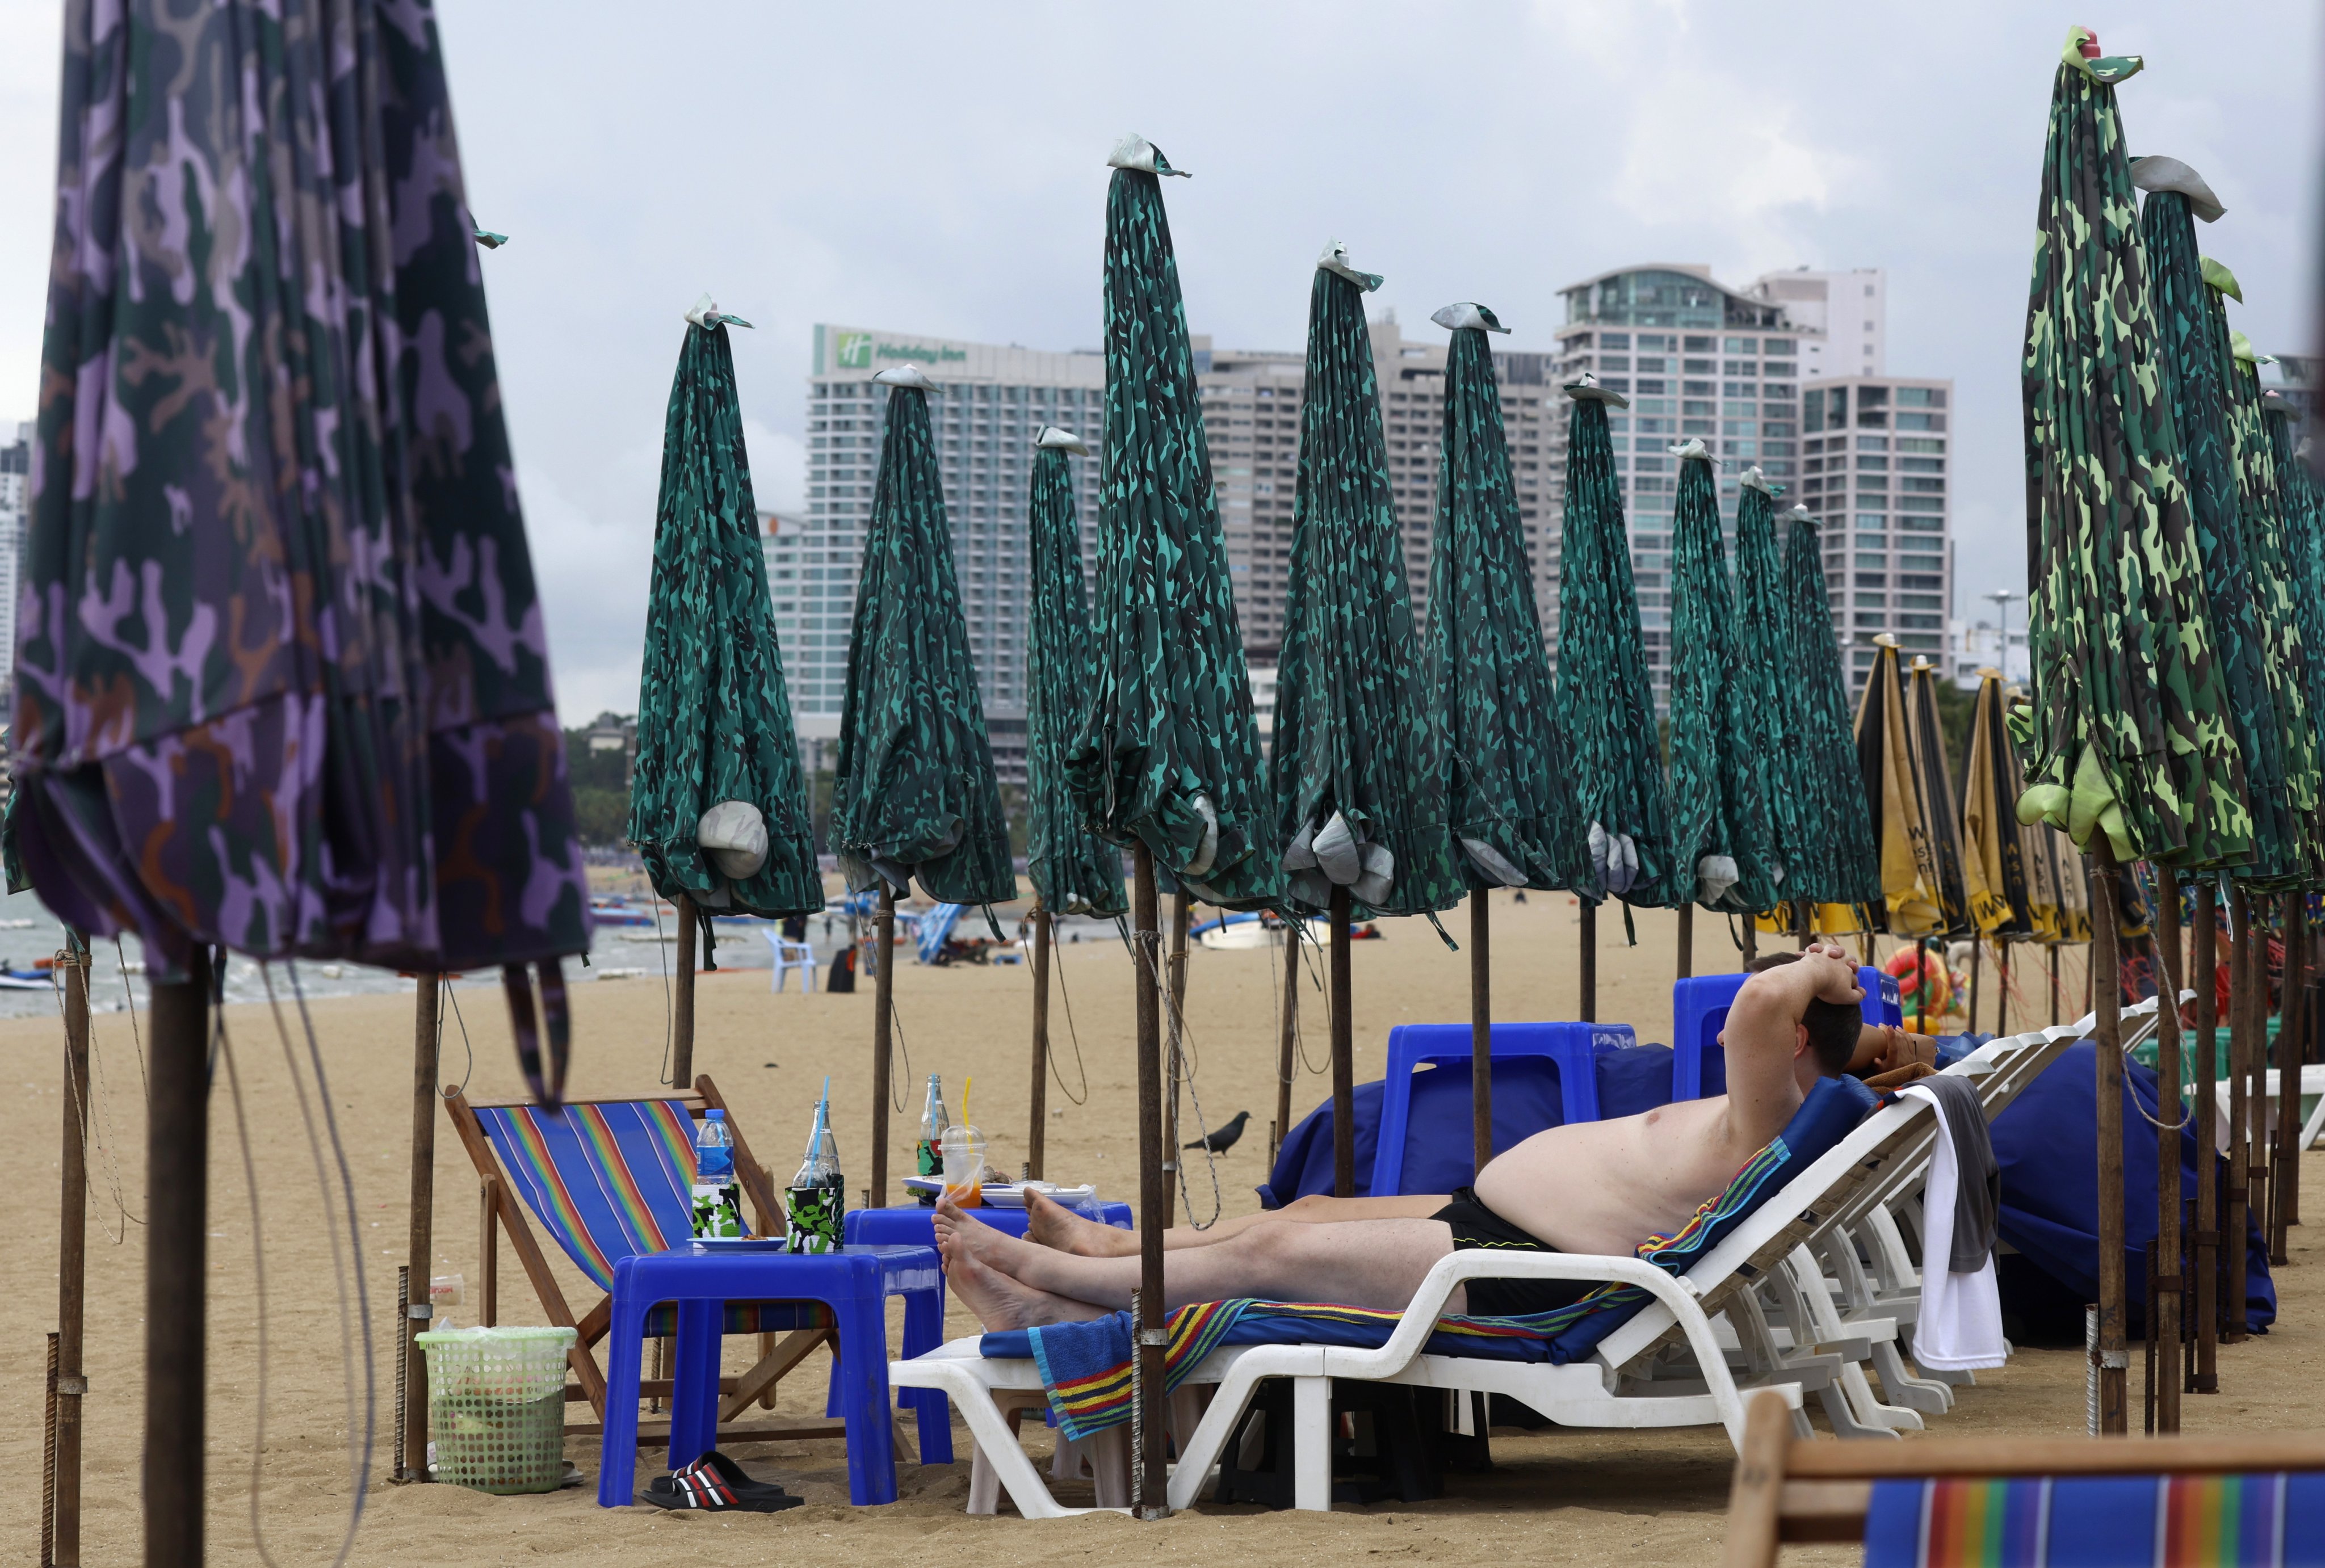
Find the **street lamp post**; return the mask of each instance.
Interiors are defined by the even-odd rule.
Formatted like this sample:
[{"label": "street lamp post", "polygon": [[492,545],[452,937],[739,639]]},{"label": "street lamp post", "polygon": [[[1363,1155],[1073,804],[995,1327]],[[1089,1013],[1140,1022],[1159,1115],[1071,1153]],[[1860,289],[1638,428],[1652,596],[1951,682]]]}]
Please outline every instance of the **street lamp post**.
[{"label": "street lamp post", "polygon": [[2010,668],[2008,622],[2008,605],[2015,600],[2024,600],[2027,595],[2005,589],[1998,589],[1986,593],[1980,596],[1996,603],[2000,653],[1997,662],[2005,680],[2016,678]]}]

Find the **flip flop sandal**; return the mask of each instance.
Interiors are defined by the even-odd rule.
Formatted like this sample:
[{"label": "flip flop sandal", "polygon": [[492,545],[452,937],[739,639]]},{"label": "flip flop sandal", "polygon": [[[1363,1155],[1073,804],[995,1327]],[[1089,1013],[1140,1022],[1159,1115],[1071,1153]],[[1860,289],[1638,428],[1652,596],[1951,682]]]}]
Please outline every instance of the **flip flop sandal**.
[{"label": "flip flop sandal", "polygon": [[790,1495],[782,1486],[752,1479],[730,1458],[714,1449],[676,1472],[653,1478],[637,1499],[640,1502],[672,1510],[776,1512],[800,1506],[804,1499]]}]

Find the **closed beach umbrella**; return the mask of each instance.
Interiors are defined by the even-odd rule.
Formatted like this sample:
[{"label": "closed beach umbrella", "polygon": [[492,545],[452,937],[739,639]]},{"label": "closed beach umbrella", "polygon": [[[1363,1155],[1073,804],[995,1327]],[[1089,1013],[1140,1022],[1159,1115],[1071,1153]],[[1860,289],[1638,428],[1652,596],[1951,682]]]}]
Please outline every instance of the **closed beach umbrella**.
[{"label": "closed beach umbrella", "polygon": [[1948,929],[1911,737],[1911,709],[1893,633],[1882,633],[1876,637],[1876,657],[1867,672],[1856,718],[1856,740],[1861,781],[1874,823],[1881,899],[1875,911],[1877,927],[1903,938],[1921,939]]},{"label": "closed beach umbrella", "polygon": [[[2281,765],[2280,799],[2287,818],[2287,837],[2282,860],[2237,871],[2237,880],[2252,887],[2279,891],[2315,884],[2325,857],[2320,855],[2317,829],[2320,789],[2318,745],[2308,693],[2311,651],[2304,643],[2294,598],[2297,586],[2285,523],[2283,486],[2258,379],[2258,355],[2241,332],[2227,332],[2220,290],[2213,292],[2217,323],[2228,341],[2231,402],[2230,420],[2246,559],[2251,579]],[[2234,280],[2221,268],[2220,275],[2232,289]]]},{"label": "closed beach umbrella", "polygon": [[1805,740],[1807,705],[1802,671],[1792,660],[1785,623],[1786,602],[1774,520],[1774,490],[1755,466],[1740,475],[1737,511],[1734,592],[1737,661],[1735,677],[1744,758],[1755,777],[1773,856],[1784,873],[1779,890],[1782,899],[1796,899],[1804,881],[1800,869],[1816,856],[1826,826],[1810,813],[1814,788],[1813,767]]},{"label": "closed beach umbrella", "polygon": [[1916,775],[1916,796],[1922,809],[1921,834],[1929,845],[1942,933],[1948,936],[1961,934],[1970,927],[1962,862],[1960,821],[1936,696],[1941,669],[1919,655],[1908,672],[1908,742]]},{"label": "closed beach umbrella", "polygon": [[1496,887],[1574,889],[1593,899],[1598,890],[1570,777],[1571,757],[1561,725],[1512,473],[1488,333],[1507,331],[1486,307],[1465,301],[1439,310],[1431,319],[1450,329],[1436,524],[1432,540],[1422,709],[1435,715],[1443,736],[1448,815],[1471,901],[1473,1143],[1478,1168],[1492,1155],[1488,890]]},{"label": "closed beach umbrella", "polygon": [[[1587,375],[1564,389],[1573,403],[1570,418],[1560,581],[1559,710],[1574,759],[1578,816],[1585,823],[1598,885],[1628,906],[1666,908],[1687,902],[1691,880],[1675,876],[1668,796],[1658,742],[1659,727],[1644,655],[1619,484],[1614,470],[1607,410],[1627,408],[1627,401]],[[1585,919],[1585,973],[1589,973],[1593,932]],[[1584,1018],[1591,1017],[1596,1002],[1586,980]]]},{"label": "closed beach umbrella", "polygon": [[677,905],[681,924],[672,1061],[672,1084],[684,1090],[692,1084],[692,923],[699,909],[773,918],[820,910],[823,899],[771,603],[728,339],[728,325],[748,325],[719,312],[707,296],[691,311],[667,411],[628,828],[656,893]]},{"label": "closed beach umbrella", "polygon": [[2102,826],[2116,862],[2143,858],[2183,870],[2241,863],[2251,852],[2241,750],[2224,715],[2229,695],[2214,651],[2203,574],[2171,407],[2164,395],[2146,266],[2114,89],[2144,62],[2100,56],[2089,29],[2071,29],[2051,101],[2022,376],[2029,501],[2029,637],[2033,673],[2028,789],[2019,812],[2065,828],[2080,845]]},{"label": "closed beach umbrella", "polygon": [[2293,585],[2293,599],[2303,644],[2310,656],[2304,659],[2305,690],[2311,713],[2325,713],[2325,495],[2310,466],[2307,438],[2294,445],[2291,412],[2273,392],[2263,398],[2264,416],[2281,482],[2288,570]]},{"label": "closed beach umbrella", "polygon": [[1709,453],[1700,439],[1672,449],[1681,468],[1672,532],[1670,696],[1671,819],[1678,886],[1687,897],[1710,909],[1754,915],[1775,904],[1783,872],[1777,862],[1746,715],[1736,613],[1723,546],[1717,482]]},{"label": "closed beach umbrella", "polygon": [[1341,1196],[1353,1195],[1353,1047],[1347,945],[1353,907],[1381,914],[1413,915],[1451,907],[1467,890],[1448,829],[1440,743],[1419,706],[1418,647],[1402,543],[1392,503],[1382,411],[1362,299],[1381,279],[1354,270],[1338,242],[1328,247],[1313,275],[1285,632],[1280,657],[1270,761],[1276,836],[1292,909],[1330,918],[1336,1187]]},{"label": "closed beach umbrella", "polygon": [[1059,913],[1117,917],[1129,911],[1119,849],[1086,830],[1067,779],[1065,760],[1091,698],[1093,654],[1079,529],[1073,499],[1071,457],[1088,457],[1088,447],[1079,437],[1058,427],[1044,427],[1037,435],[1028,511],[1029,579],[1027,629],[1027,871],[1039,901],[1033,915],[1033,1041],[1026,1163],[1033,1177],[1043,1176],[1049,1065],[1048,1002],[1054,919]]},{"label": "closed beach umbrella", "polygon": [[[1207,902],[1244,909],[1278,902],[1283,890],[1260,748],[1201,419],[1192,353],[1159,180],[1177,173],[1159,150],[1134,134],[1112,153],[1103,264],[1107,409],[1093,638],[1095,693],[1067,770],[1085,824],[1133,851],[1142,1273],[1139,1331],[1160,1330],[1163,1320],[1162,1241],[1172,1203],[1164,1171],[1156,865]],[[1139,1342],[1144,1448],[1134,1462],[1136,1483],[1149,1510],[1162,1508],[1166,1463],[1162,1345]]]},{"label": "closed beach umbrella", "polygon": [[904,364],[873,378],[889,388],[881,458],[853,621],[829,829],[833,849],[851,890],[880,893],[874,1051],[873,1203],[885,1203],[887,1159],[894,902],[913,881],[934,902],[988,905],[1015,897],[1010,845],[968,641],[927,403],[932,385],[917,366]]},{"label": "closed beach umbrella", "polygon": [[367,2],[284,16],[260,7],[71,4],[67,10],[56,211],[15,660],[14,772],[23,863],[45,904],[77,931],[141,937],[149,971],[144,1541],[149,1563],[203,1560],[203,1348],[211,946],[273,958],[335,958],[431,972],[504,965],[522,1060],[542,1096],[558,1093],[567,1031],[559,957],[586,949],[590,920],[543,639],[437,31],[424,7],[393,21]]},{"label": "closed beach umbrella", "polygon": [[2001,941],[2034,935],[2024,850],[2014,805],[2023,786],[2019,768],[2005,724],[2003,684],[1999,670],[1981,669],[1970,728],[1961,811],[1962,866],[1968,916],[1981,938]]},{"label": "closed beach umbrella", "polygon": [[1783,547],[1785,659],[1795,674],[1799,706],[1787,723],[1798,752],[1804,829],[1797,860],[1780,838],[1786,857],[1788,893],[1818,905],[1817,929],[1852,930],[1861,918],[1851,908],[1868,909],[1881,901],[1877,853],[1837,641],[1833,632],[1817,522],[1797,504],[1786,515],[1790,529]]},{"label": "closed beach umbrella", "polygon": [[2201,562],[2216,659],[2228,703],[2218,717],[2231,728],[2242,760],[2243,803],[2252,824],[2247,869],[2277,875],[2294,851],[2295,832],[2285,797],[2283,740],[2275,716],[2261,609],[2246,554],[2234,434],[2230,365],[2222,293],[2238,293],[2233,276],[2198,251],[2195,223],[2216,221],[2223,210],[2201,176],[2179,160],[2152,155],[2131,161],[2133,182],[2144,192],[2139,219],[2157,342],[2156,364],[2179,440],[2189,516]]}]

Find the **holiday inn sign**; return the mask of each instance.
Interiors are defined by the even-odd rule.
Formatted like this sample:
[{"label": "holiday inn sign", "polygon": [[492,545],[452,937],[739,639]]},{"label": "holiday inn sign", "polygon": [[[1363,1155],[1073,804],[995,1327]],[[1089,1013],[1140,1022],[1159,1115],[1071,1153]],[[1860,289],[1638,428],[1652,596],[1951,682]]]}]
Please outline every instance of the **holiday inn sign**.
[{"label": "holiday inn sign", "polygon": [[961,348],[937,345],[881,340],[873,333],[836,330],[829,333],[830,367],[835,370],[871,370],[877,361],[905,361],[931,364],[965,361],[968,355]]}]

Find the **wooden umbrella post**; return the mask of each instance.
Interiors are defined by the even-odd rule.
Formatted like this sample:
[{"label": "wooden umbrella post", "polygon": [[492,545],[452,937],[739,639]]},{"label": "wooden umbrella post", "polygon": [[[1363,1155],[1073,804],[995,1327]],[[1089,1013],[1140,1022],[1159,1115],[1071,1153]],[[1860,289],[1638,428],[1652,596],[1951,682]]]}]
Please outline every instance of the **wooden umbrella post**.
[{"label": "wooden umbrella post", "polygon": [[1741,968],[1748,973],[1757,955],[1757,914],[1746,912],[1741,932]]},{"label": "wooden umbrella post", "polygon": [[2195,1072],[2196,1096],[2193,1118],[2197,1148],[2194,1219],[2189,1238],[2195,1282],[2196,1356],[2191,1389],[2200,1395],[2218,1392],[2217,1351],[2219,1324],[2218,1253],[2221,1223],[2217,1140],[2217,1024],[2218,918],[2216,881],[2209,875],[2198,883],[2191,931],[2190,978],[2194,991]]},{"label": "wooden umbrella post", "polygon": [[1335,885],[1329,902],[1330,944],[1329,980],[1334,1119],[1334,1166],[1335,1194],[1343,1198],[1354,1196],[1353,1032],[1351,1010],[1350,938],[1351,897],[1347,887]]},{"label": "wooden umbrella post", "polygon": [[198,945],[190,955],[184,980],[153,982],[149,1007],[145,1416],[142,1483],[146,1568],[197,1568],[204,1560],[206,1264],[208,1164],[208,1074],[212,969],[210,950]]},{"label": "wooden umbrella post", "polygon": [[1134,972],[1140,1188],[1138,1227],[1141,1252],[1141,1281],[1135,1325],[1143,1452],[1133,1457],[1141,1472],[1141,1517],[1156,1519],[1167,1516],[1165,1304],[1162,1238],[1174,1207],[1162,1153],[1158,903],[1153,853],[1142,841],[1134,849],[1133,936],[1137,950]]},{"label": "wooden umbrella post", "polygon": [[1802,898],[1793,900],[1797,949],[1805,951],[1811,944],[1813,939],[1813,905],[1809,899]]},{"label": "wooden umbrella post", "polygon": [[1984,933],[1973,923],[1970,940],[1970,972],[1967,1019],[1967,1031],[1976,1033],[1982,980],[1982,954],[1984,944]]},{"label": "wooden umbrella post", "polygon": [[2058,1027],[2060,1023],[2061,991],[2060,970],[2060,942],[2047,944],[2048,973],[2051,1007],[2051,1027]]},{"label": "wooden umbrella post", "polygon": [[2182,969],[2180,936],[2180,894],[2176,880],[2170,869],[2158,866],[2157,960],[2160,967],[2158,1019],[2158,1233],[2153,1255],[2158,1277],[2151,1280],[2147,1298],[2156,1305],[2154,1316],[2146,1328],[2156,1351],[2154,1395],[2157,1433],[2167,1435],[2180,1431],[2182,1385],[2181,1311],[2186,1272],[2182,1266],[2181,1160],[2182,1084],[2179,995]]},{"label": "wooden umbrella post", "polygon": [[868,1207],[885,1205],[891,1088],[893,978],[895,890],[883,878],[875,927],[875,1017],[873,1037],[873,1104],[871,1166]]},{"label": "wooden umbrella post", "polygon": [[1996,953],[1997,974],[1997,1000],[1996,1032],[1998,1036],[2008,1034],[2007,1020],[2011,987],[2009,945],[2006,940],[1997,936],[1996,944]]},{"label": "wooden umbrella post", "polygon": [[1684,980],[1693,975],[1692,963],[1694,906],[1691,899],[1681,903],[1677,911],[1677,949],[1676,979]]},{"label": "wooden umbrella post", "polygon": [[1289,1135],[1292,1089],[1296,1062],[1296,1031],[1298,1010],[1298,985],[1302,974],[1300,955],[1301,918],[1277,911],[1282,923],[1284,955],[1283,989],[1279,1023],[1279,1047],[1274,1121],[1271,1129],[1269,1164],[1271,1171],[1283,1139]]},{"label": "wooden umbrella post", "polygon": [[83,1367],[88,1104],[89,954],[84,940],[68,927],[66,948],[56,956],[63,980],[65,1058],[59,1287],[59,1332],[55,1340],[54,1487],[44,1503],[52,1508],[51,1559],[58,1568],[79,1568],[81,1508],[82,1399],[87,1388]]},{"label": "wooden umbrella post", "polygon": [[1585,1022],[1597,1022],[1597,969],[1598,951],[1597,930],[1598,905],[1586,899],[1580,903],[1580,927],[1579,943],[1579,994],[1578,1019]]},{"label": "wooden umbrella post", "polygon": [[1052,918],[1047,909],[1037,905],[1031,916],[1033,945],[1032,964],[1033,988],[1033,1051],[1026,1163],[1026,1174],[1030,1179],[1043,1180],[1049,1049],[1050,969],[1052,959]]},{"label": "wooden umbrella post", "polygon": [[2302,1077],[2305,1058],[2307,960],[2309,941],[2306,927],[2305,892],[2286,893],[2283,910],[2284,960],[2276,1058],[2279,1075],[2279,1102],[2275,1122],[2271,1246],[2272,1263],[2288,1263],[2289,1227],[2298,1223],[2299,1137],[2302,1125]]},{"label": "wooden umbrella post", "polygon": [[1183,999],[1185,994],[1188,933],[1191,916],[1191,896],[1182,888],[1172,896],[1165,974],[1170,1003],[1163,1021],[1166,1063],[1163,1109],[1163,1142],[1165,1164],[1175,1196],[1181,1185],[1179,1179],[1182,1083],[1184,1075]]},{"label": "wooden umbrella post", "polygon": [[678,925],[674,962],[671,1087],[683,1093],[692,1086],[695,1022],[695,986],[699,927],[696,907],[690,897],[681,894],[674,901]]},{"label": "wooden umbrella post", "polygon": [[417,975],[408,1238],[409,1278],[401,1346],[407,1392],[404,1429],[398,1436],[401,1451],[400,1480],[431,1480],[427,1457],[428,1417],[427,1373],[424,1351],[415,1336],[428,1328],[431,1316],[432,1203],[434,1117],[439,1097],[439,1023],[442,977],[431,972]]},{"label": "wooden umbrella post", "polygon": [[1493,1156],[1491,1030],[1490,916],[1487,889],[1472,889],[1469,899],[1471,918],[1470,977],[1471,981],[1473,1172],[1481,1172]]},{"label": "wooden umbrella post", "polygon": [[2227,1271],[2221,1340],[2228,1344],[2240,1342],[2246,1338],[2245,1314],[2247,1262],[2246,1239],[2250,1197],[2247,1131],[2247,1075],[2245,1070],[2253,964],[2248,897],[2243,887],[2230,884],[2229,1106],[2228,1163],[2226,1222],[2218,1242]]},{"label": "wooden umbrella post", "polygon": [[2099,895],[2093,926],[2095,1095],[2097,1111],[2099,1427],[2101,1436],[2127,1434],[2127,1355],[2126,1297],[2123,1116],[2124,1085],[2119,1035],[2120,991],[2116,862],[2103,834],[2094,835],[2091,853],[2094,878]]},{"label": "wooden umbrella post", "polygon": [[2267,1249],[2271,1213],[2272,1170],[2266,1130],[2268,1107],[2265,1079],[2270,1007],[2268,950],[2271,900],[2264,897],[2247,901],[2246,915],[2257,921],[2248,938],[2247,971],[2251,982],[2249,999],[2242,1010],[2246,1029],[2242,1071],[2245,1077],[2245,1119],[2241,1132],[2246,1151],[2246,1212],[2260,1231],[2264,1251]]}]

